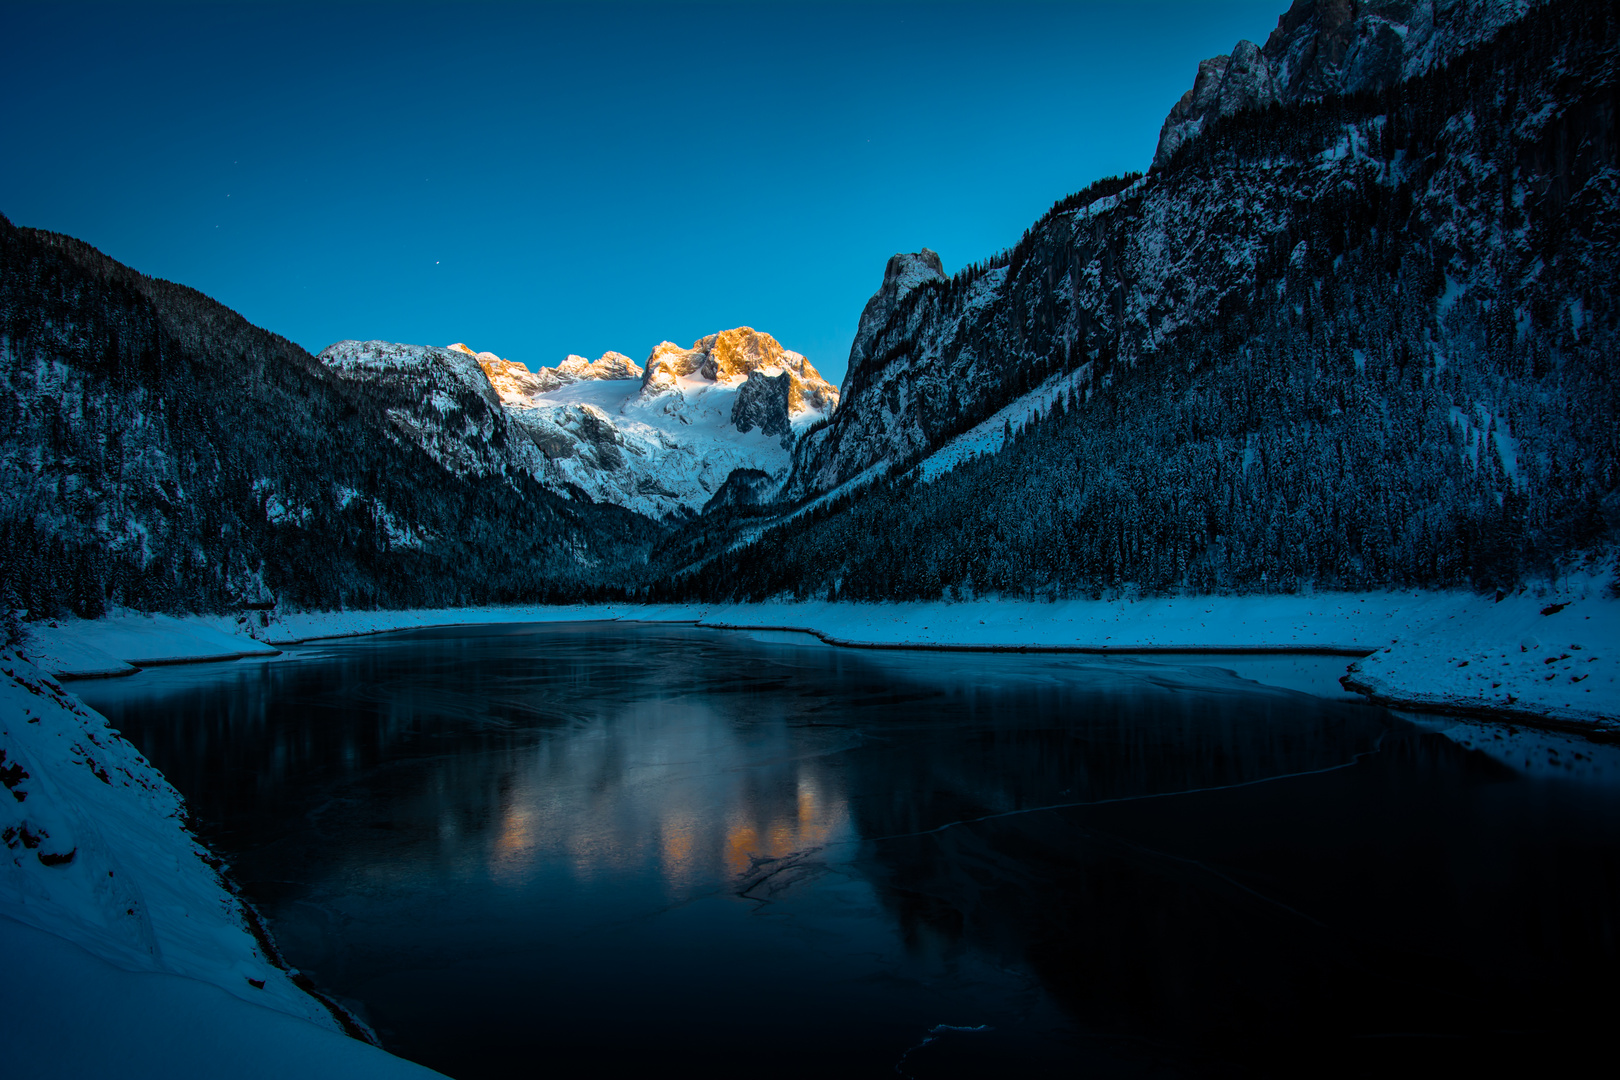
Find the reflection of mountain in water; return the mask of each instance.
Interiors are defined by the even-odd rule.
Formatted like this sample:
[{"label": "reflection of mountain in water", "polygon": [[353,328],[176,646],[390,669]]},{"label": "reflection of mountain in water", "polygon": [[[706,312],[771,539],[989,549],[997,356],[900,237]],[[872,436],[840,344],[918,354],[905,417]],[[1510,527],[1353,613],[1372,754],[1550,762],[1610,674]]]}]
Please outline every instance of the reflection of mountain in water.
[{"label": "reflection of mountain in water", "polygon": [[[335,646],[340,663],[245,665],[225,679],[127,692],[103,706],[116,718],[133,707],[149,714],[131,734],[184,792],[204,828],[229,828],[214,835],[246,871],[256,864],[251,850],[266,844],[301,846],[311,866],[346,859],[382,882],[434,866],[441,872],[478,875],[502,886],[520,885],[544,867],[565,867],[579,881],[654,868],[673,893],[732,880],[741,889],[760,866],[824,845],[848,820],[839,771],[826,769],[820,755],[848,740],[840,728],[806,736],[790,726],[795,704],[782,673],[756,661],[714,695],[690,635],[666,643],[656,631],[582,632],[576,649],[568,629],[545,628],[546,641],[512,630],[423,635],[420,645],[389,648]],[[737,643],[714,637],[702,643],[722,652]],[[363,815],[344,809],[363,802]]]},{"label": "reflection of mountain in water", "polygon": [[678,700],[635,705],[587,733],[539,742],[509,773],[509,784],[501,793],[487,853],[489,875],[498,883],[523,877],[548,861],[566,864],[581,881],[620,871],[655,868],[673,894],[744,876],[761,860],[775,859],[823,845],[845,820],[839,776],[820,768],[817,759],[796,760],[785,724],[768,722],[743,729],[718,721],[708,703]]},{"label": "reflection of mountain in water", "polygon": [[[1620,862],[1603,842],[1550,846],[1546,837],[1583,831],[1568,807],[1547,806],[1541,820],[1497,821],[1487,839],[1461,822],[1491,811],[1503,767],[1448,741],[1398,725],[1386,729],[1384,713],[1285,694],[1231,699],[1231,709],[1211,712],[1211,699],[1143,689],[1111,693],[1071,712],[1059,691],[1031,692],[1000,724],[965,725],[936,735],[923,750],[867,746],[851,753],[851,790],[888,792],[856,803],[858,829],[868,838],[866,868],[911,941],[950,941],[1013,966],[1029,965],[1090,1037],[1204,1064],[1339,1070],[1445,1051],[1449,1062],[1568,1052],[1602,1029],[1600,1011],[1613,1006],[1614,937],[1592,921],[1613,912]],[[1090,803],[1045,811],[1039,805]]]}]

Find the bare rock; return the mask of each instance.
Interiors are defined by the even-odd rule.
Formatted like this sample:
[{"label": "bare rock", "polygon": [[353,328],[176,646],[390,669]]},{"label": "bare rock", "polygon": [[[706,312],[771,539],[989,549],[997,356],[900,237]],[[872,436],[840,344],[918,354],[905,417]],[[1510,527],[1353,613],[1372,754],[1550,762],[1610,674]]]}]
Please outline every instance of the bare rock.
[{"label": "bare rock", "polygon": [[1536,0],[1295,0],[1263,47],[1241,40],[1231,53],[1202,61],[1195,82],[1171,110],[1162,127],[1152,167],[1163,168],[1181,147],[1199,136],[1214,119],[1276,103],[1288,104],[1365,91],[1376,91],[1449,62],[1450,58],[1492,37],[1504,25],[1522,16]]},{"label": "bare rock", "polygon": [[781,437],[785,445],[791,443],[792,424],[789,412],[792,376],[786,371],[773,376],[755,370],[739,389],[731,413],[731,422],[738,431],[746,433],[757,427],[767,436]]},{"label": "bare rock", "polygon": [[924,247],[920,252],[895,254],[888,260],[881,287],[869,300],[863,310],[852,346],[847,370],[852,373],[865,364],[871,343],[883,330],[889,319],[904,297],[928,280],[945,280],[941,259],[936,252]]}]

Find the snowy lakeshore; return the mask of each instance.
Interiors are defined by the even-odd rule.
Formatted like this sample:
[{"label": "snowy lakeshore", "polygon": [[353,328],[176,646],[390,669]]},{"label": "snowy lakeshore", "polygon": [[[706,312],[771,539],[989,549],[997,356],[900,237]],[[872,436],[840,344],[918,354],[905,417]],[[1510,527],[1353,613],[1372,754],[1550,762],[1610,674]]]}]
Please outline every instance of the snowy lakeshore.
[{"label": "snowy lakeshore", "polygon": [[150,664],[272,656],[283,646],[317,639],[453,625],[610,620],[687,623],[718,629],[803,632],[836,647],[1137,654],[1311,654],[1343,658],[1344,687],[1396,707],[1509,719],[1603,735],[1620,731],[1620,602],[1610,598],[1606,576],[1571,576],[1559,584],[1502,596],[1435,591],[1092,600],[883,603],[779,602],[719,605],[574,605],[199,616],[121,615],[93,621],[63,620],[34,626],[28,653],[59,679],[124,675]]},{"label": "snowy lakeshore", "polygon": [[427,1077],[438,1075],[353,1037],[353,1018],[303,988],[299,974],[286,968],[219,870],[221,863],[186,829],[183,799],[157,770],[106,721],[28,661],[7,650],[0,654],[0,833],[5,845],[0,873],[0,1035],[8,1075]]}]

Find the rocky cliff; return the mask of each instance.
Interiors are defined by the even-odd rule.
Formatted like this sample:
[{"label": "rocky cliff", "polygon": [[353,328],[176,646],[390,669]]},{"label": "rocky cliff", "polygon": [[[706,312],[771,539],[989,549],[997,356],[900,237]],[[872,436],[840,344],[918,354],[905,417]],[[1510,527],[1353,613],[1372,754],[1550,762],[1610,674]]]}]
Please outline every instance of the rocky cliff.
[{"label": "rocky cliff", "polygon": [[1163,124],[1153,162],[1154,169],[1167,166],[1177,151],[1218,118],[1274,105],[1289,105],[1367,91],[1377,92],[1423,73],[1491,38],[1500,28],[1524,15],[1534,0],[1295,0],[1263,47],[1245,40],[1238,42],[1231,53],[1202,61],[1194,84],[1175,105]]}]

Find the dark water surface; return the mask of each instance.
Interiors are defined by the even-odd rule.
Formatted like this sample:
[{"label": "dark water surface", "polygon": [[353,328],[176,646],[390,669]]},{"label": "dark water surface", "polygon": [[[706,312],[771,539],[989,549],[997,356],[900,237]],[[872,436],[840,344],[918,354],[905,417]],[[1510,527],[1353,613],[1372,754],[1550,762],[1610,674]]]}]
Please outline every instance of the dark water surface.
[{"label": "dark water surface", "polygon": [[555,624],[424,631],[304,646],[275,661],[150,670],[128,680],[76,684],[186,795],[204,837],[225,853],[289,958],[371,1023],[389,1049],[455,1076],[695,1075],[862,1076],[1326,1074],[1382,1071],[1397,1063],[1546,1066],[1608,1038],[1620,998],[1620,758],[1614,748],[1470,725],[1468,742],[1373,708],[1268,689],[1213,669],[1095,658],[860,652],[688,628]]}]

